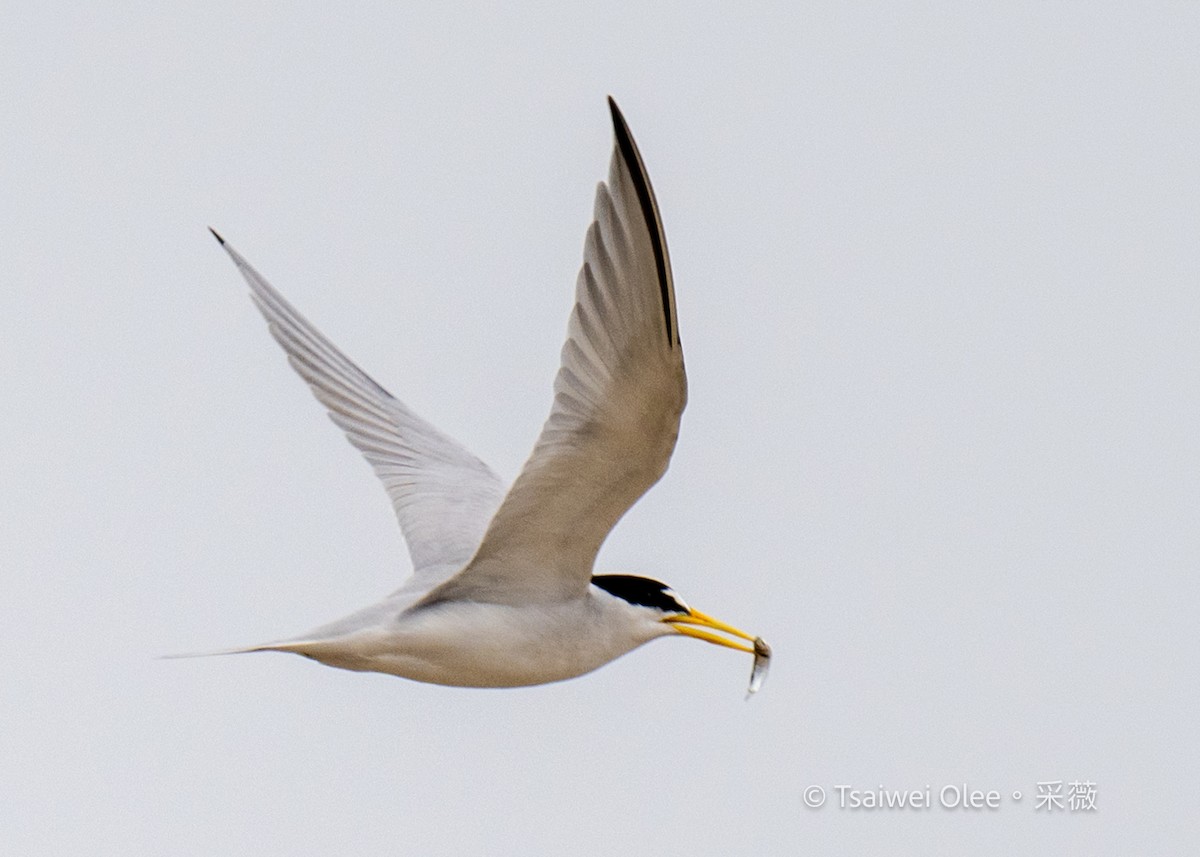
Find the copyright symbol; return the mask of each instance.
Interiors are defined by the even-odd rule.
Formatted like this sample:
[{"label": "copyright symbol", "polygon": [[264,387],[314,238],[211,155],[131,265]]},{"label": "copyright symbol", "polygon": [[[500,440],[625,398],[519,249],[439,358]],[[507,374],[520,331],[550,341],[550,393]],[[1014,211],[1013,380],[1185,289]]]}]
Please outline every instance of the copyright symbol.
[{"label": "copyright symbol", "polygon": [[826,794],[823,788],[818,785],[812,785],[805,789],[803,796],[804,803],[809,807],[815,809],[821,807],[824,803],[826,799]]}]

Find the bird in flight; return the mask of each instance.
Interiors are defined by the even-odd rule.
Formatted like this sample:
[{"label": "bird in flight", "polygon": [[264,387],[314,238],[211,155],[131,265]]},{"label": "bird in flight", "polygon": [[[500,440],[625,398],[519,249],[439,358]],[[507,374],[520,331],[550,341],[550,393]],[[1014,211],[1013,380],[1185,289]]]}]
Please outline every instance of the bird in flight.
[{"label": "bird in flight", "polygon": [[670,586],[648,577],[592,573],[599,547],[618,520],[666,471],[686,400],[686,382],[668,251],[656,201],[642,159],[618,106],[609,98],[615,141],[607,183],[599,183],[549,416],[527,462],[509,490],[485,463],[407,408],[359,368],[285,300],[241,255],[213,231],[251,288],[252,297],[292,366],[384,483],[412,557],[412,577],[384,600],[301,636],[224,652],[286,651],[343,669],[379,672],[436,684],[470,687],[516,687],[559,681],[585,674],[655,638],[682,635],[754,654],[750,694],[762,683],[771,652],[765,642],[690,607]]}]

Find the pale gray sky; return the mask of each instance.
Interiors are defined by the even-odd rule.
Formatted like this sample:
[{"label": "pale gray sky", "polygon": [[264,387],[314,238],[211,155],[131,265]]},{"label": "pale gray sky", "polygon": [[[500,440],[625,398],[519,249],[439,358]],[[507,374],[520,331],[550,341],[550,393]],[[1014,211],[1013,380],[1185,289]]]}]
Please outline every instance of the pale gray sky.
[{"label": "pale gray sky", "polygon": [[[1150,854],[1195,847],[1196,698],[1200,475],[1200,7],[1193,3],[744,4],[736,18],[702,15],[695,6],[616,3],[588,12],[516,4],[40,4],[6,10],[1,42],[0,395],[4,692],[0,699],[0,838],[21,855],[610,854]],[[620,100],[656,185],[672,253],[691,395],[671,472],[616,529],[598,568],[661,577],[701,609],[767,637],[777,651],[773,674],[758,698],[743,702],[750,659],[685,641],[657,642],[581,680],[520,691],[456,690],[328,669],[287,655],[162,662],[156,655],[258,641],[301,631],[378,598],[407,574],[407,558],[382,488],[288,368],[206,225],[217,227],[326,333],[396,395],[512,477],[545,418],[593,194],[610,154],[606,93]],[[959,783],[1004,793],[999,810],[856,811],[838,808],[834,786],[932,790]],[[1095,781],[1096,812],[1034,812],[1038,780]],[[830,795],[820,810],[804,806],[811,784]]]}]

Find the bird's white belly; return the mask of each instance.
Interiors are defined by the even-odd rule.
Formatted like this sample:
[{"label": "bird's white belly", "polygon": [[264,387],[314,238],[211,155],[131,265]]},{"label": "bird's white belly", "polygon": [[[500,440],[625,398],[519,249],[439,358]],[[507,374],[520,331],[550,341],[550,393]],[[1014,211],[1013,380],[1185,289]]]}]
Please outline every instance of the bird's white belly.
[{"label": "bird's white belly", "polygon": [[450,603],[403,615],[390,623],[291,649],[333,667],[391,674],[423,682],[466,687],[510,687],[540,684],[568,679],[591,671],[647,641],[622,632],[586,599],[572,604],[515,607],[469,603]]}]

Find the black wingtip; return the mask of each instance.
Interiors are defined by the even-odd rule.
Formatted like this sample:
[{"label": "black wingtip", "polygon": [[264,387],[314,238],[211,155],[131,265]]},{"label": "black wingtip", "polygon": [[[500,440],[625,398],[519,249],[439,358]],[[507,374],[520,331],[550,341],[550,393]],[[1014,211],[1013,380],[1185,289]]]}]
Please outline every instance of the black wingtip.
[{"label": "black wingtip", "polygon": [[223,248],[226,243],[222,236],[218,233],[211,227],[208,228],[210,232],[219,243]]},{"label": "black wingtip", "polygon": [[629,128],[623,115],[611,94],[608,100],[613,123],[617,149],[628,168],[641,208],[652,246],[660,289],[668,344],[679,345],[678,332],[672,333],[674,327],[671,304],[668,265],[664,237],[657,213],[657,207],[646,172]]},{"label": "black wingtip", "polygon": [[619,135],[623,132],[625,136],[629,136],[628,127],[621,111],[614,98],[609,94],[607,101],[615,130]]}]

